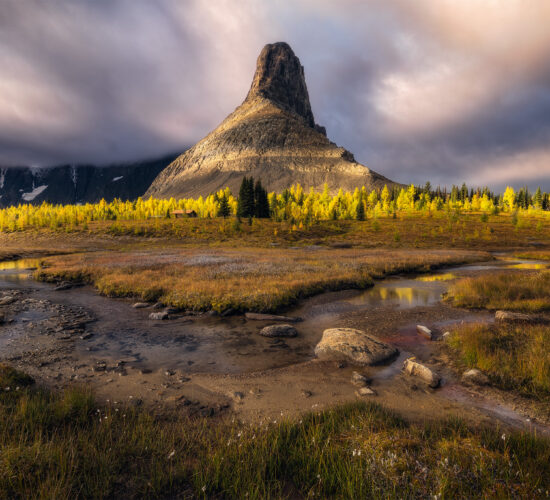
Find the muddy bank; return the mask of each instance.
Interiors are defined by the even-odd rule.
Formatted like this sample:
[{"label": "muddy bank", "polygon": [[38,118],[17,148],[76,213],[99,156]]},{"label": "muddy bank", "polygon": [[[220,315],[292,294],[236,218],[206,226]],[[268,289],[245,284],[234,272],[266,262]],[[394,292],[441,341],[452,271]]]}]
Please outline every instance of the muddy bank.
[{"label": "muddy bank", "polygon": [[[438,342],[431,342],[417,333],[416,324],[422,324],[441,332],[455,322],[492,321],[490,313],[456,310],[440,301],[450,281],[439,277],[442,273],[464,276],[487,272],[499,268],[521,264],[525,267],[539,263],[498,261],[452,268],[417,279],[413,277],[397,277],[380,282],[370,290],[326,293],[307,300],[286,315],[302,317],[303,321],[295,324],[298,334],[295,338],[276,339],[259,336],[258,331],[270,323],[265,321],[250,321],[242,316],[217,317],[171,313],[172,320],[149,320],[153,308],[133,309],[129,301],[108,299],[97,295],[89,286],[56,291],[49,285],[28,280],[29,269],[37,263],[26,261],[0,267],[0,294],[14,297],[14,303],[2,307],[7,323],[0,327],[0,358],[31,374],[42,384],[55,389],[78,383],[91,386],[101,399],[120,402],[134,402],[159,407],[176,406],[184,411],[211,415],[232,408],[241,418],[254,420],[322,408],[358,398],[351,382],[352,366],[314,360],[313,351],[325,328],[346,327],[363,330],[397,347],[401,351],[398,359],[388,365],[362,369],[376,393],[375,399],[416,419],[439,418],[452,414],[479,421],[494,421],[522,427],[532,426],[520,410],[486,397],[482,392],[461,387]],[[411,354],[442,374],[444,381],[443,389],[430,389],[401,374],[401,363]]]}]

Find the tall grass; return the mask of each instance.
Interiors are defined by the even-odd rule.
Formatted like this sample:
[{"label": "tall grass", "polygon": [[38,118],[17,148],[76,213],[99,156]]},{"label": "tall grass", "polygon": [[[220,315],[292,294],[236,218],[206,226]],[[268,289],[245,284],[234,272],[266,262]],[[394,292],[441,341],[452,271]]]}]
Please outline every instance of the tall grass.
[{"label": "tall grass", "polygon": [[97,405],[86,390],[70,390],[56,395],[29,387],[13,391],[0,393],[0,497],[5,498],[240,498],[273,498],[296,497],[336,498],[462,498],[543,497],[550,488],[550,441],[525,433],[510,433],[501,429],[473,428],[455,419],[425,425],[413,424],[373,403],[349,404],[327,411],[305,415],[300,421],[283,420],[247,425],[231,420],[189,419],[177,413],[154,415],[145,409]]},{"label": "tall grass", "polygon": [[505,309],[533,312],[550,310],[550,271],[543,271],[535,273],[523,273],[503,272],[471,278],[461,280],[452,285],[449,291],[449,298],[455,306],[472,308]]},{"label": "tall grass", "polygon": [[462,326],[451,336],[449,344],[458,354],[461,361],[469,367],[480,369],[488,374],[494,384],[503,389],[510,389],[517,390],[526,395],[546,397],[550,396],[550,327],[546,325],[495,325],[476,324]]}]

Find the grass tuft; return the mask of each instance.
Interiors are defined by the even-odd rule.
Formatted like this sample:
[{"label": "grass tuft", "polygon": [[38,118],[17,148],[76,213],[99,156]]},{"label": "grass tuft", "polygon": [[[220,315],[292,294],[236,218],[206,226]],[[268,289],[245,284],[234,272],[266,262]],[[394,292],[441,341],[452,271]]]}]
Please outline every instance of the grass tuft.
[{"label": "grass tuft", "polygon": [[490,275],[463,279],[453,284],[450,289],[448,298],[454,306],[458,307],[496,309],[505,309],[531,312],[550,311],[550,271],[542,271],[535,273],[525,273],[503,272]]}]

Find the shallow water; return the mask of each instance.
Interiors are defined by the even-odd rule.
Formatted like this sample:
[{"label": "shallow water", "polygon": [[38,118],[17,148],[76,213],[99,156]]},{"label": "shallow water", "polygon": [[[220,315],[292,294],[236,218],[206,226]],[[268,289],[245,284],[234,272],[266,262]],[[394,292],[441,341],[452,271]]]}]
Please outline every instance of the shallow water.
[{"label": "shallow water", "polygon": [[[405,311],[436,307],[449,286],[449,276],[458,277],[467,275],[471,272],[517,264],[529,264],[529,261],[501,261],[456,267],[416,278],[396,277],[378,282],[374,287],[361,291],[330,292],[305,300],[286,315],[303,317],[304,321],[296,324],[300,336],[287,339],[268,339],[257,334],[268,322],[248,321],[241,316],[223,318],[204,316],[179,316],[169,321],[154,321],[147,318],[153,309],[132,309],[130,301],[109,299],[100,296],[89,287],[53,292],[53,286],[28,279],[30,270],[39,266],[40,259],[24,259],[18,261],[0,263],[0,288],[22,288],[34,290],[33,298],[46,299],[59,304],[85,307],[98,319],[87,326],[87,331],[94,335],[88,340],[74,339],[74,347],[79,359],[90,362],[101,359],[115,361],[123,358],[131,365],[152,369],[178,369],[184,372],[235,373],[254,371],[291,365],[312,358],[314,348],[326,328],[340,326],[351,313],[358,315],[381,311]],[[404,351],[429,349],[429,342],[416,333],[415,325],[400,327],[381,337]],[[32,308],[23,314],[32,315]]]}]

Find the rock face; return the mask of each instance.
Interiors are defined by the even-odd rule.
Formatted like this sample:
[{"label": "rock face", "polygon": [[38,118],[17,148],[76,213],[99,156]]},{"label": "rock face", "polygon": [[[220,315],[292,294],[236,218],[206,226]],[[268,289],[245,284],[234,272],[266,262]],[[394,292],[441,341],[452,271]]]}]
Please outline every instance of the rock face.
[{"label": "rock face", "polygon": [[397,349],[360,330],[348,328],[332,328],[324,331],[322,338],[315,348],[315,353],[317,357],[323,359],[346,360],[363,365],[374,365],[382,362],[394,356],[398,353]]},{"label": "rock face", "polygon": [[282,42],[266,45],[259,56],[253,81],[245,101],[212,132],[190,149],[180,156],[157,177],[145,195],[164,198],[175,197],[194,197],[207,194],[227,186],[236,194],[242,179],[246,175],[261,179],[266,189],[280,191],[298,182],[306,189],[311,187],[321,191],[325,182],[332,193],[341,188],[350,190],[364,185],[370,188],[396,184],[356,162],[351,153],[328,140],[324,128],[315,124],[304,76],[304,69],[288,44]]}]

